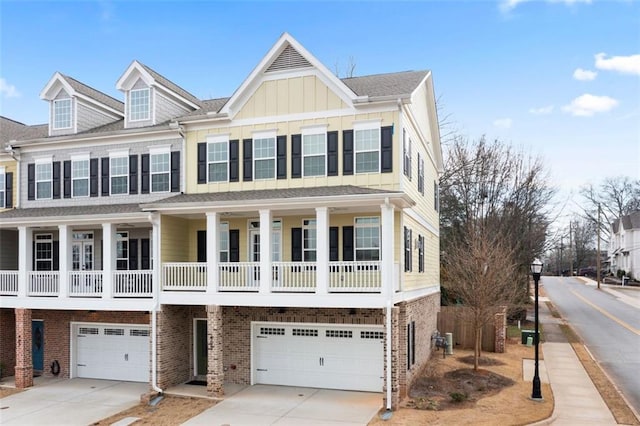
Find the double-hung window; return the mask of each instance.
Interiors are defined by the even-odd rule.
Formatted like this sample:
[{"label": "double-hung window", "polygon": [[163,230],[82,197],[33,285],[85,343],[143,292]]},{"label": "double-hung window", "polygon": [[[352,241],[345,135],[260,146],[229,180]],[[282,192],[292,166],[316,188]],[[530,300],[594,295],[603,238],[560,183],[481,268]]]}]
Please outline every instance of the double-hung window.
[{"label": "double-hung window", "polygon": [[317,235],[316,230],[316,219],[308,219],[303,221],[303,261],[314,262],[316,261]]},{"label": "double-hung window", "polygon": [[[412,159],[412,144],[411,139],[407,137],[406,130],[403,130],[403,163],[404,175],[408,177],[411,181],[412,175],[411,165]],[[418,153],[418,158],[420,158],[419,155]]]},{"label": "double-hung window", "polygon": [[89,159],[87,155],[82,157],[71,157],[72,187],[72,197],[84,197],[89,196]]},{"label": "double-hung window", "polygon": [[52,199],[52,162],[48,160],[44,162],[36,162],[35,168],[36,180],[36,199]]},{"label": "double-hung window", "polygon": [[380,172],[381,131],[379,122],[373,123],[358,123],[354,124],[355,158],[355,173],[361,173]]},{"label": "double-hung window", "polygon": [[5,208],[6,189],[5,184],[6,178],[5,169],[4,167],[0,167],[0,208]]},{"label": "double-hung window", "polygon": [[143,89],[130,90],[129,95],[129,121],[136,121],[149,120],[150,116],[150,88],[145,88]]},{"label": "double-hung window", "polygon": [[36,271],[48,271],[53,270],[53,238],[52,234],[40,234],[35,236],[35,267]]},{"label": "double-hung window", "polygon": [[220,222],[219,229],[219,262],[229,262],[229,222]]},{"label": "double-hung window", "polygon": [[59,99],[53,101],[53,130],[67,129],[72,127],[72,99]]},{"label": "double-hung window", "polygon": [[207,138],[207,154],[208,176],[208,182],[224,182],[228,181],[228,171],[229,167],[228,163],[229,157],[229,142],[227,136],[212,136]]},{"label": "double-hung window", "polygon": [[253,142],[254,174],[256,179],[275,179],[276,153],[276,136],[274,131],[269,133],[254,134]]},{"label": "double-hung window", "polygon": [[439,189],[439,185],[437,181],[434,181],[434,210],[437,212],[439,212],[440,204]]},{"label": "double-hung window", "polygon": [[423,196],[424,194],[424,166],[425,168],[424,162],[424,158],[418,152],[418,190]]},{"label": "double-hung window", "polygon": [[380,221],[379,217],[357,217],[355,220],[355,255],[356,261],[376,261],[380,260]]},{"label": "double-hung window", "polygon": [[117,270],[129,270],[129,235],[127,231],[116,232],[116,266]]},{"label": "double-hung window", "polygon": [[129,181],[129,159],[128,155],[119,155],[110,156],[110,177],[111,183],[110,187],[112,195],[127,194],[129,191],[128,185]]},{"label": "double-hung window", "polygon": [[150,154],[151,193],[160,192],[166,192],[170,191],[170,153],[167,149],[162,151],[151,151]]},{"label": "double-hung window", "polygon": [[303,129],[302,136],[303,173],[304,177],[313,176],[326,176],[326,171],[327,141],[326,126]]}]

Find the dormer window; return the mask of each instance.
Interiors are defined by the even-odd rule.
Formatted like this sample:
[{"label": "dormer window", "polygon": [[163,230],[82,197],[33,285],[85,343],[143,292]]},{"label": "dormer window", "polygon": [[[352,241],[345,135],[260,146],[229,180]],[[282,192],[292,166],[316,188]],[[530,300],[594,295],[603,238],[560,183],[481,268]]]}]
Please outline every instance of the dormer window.
[{"label": "dormer window", "polygon": [[71,99],[60,99],[53,101],[53,129],[57,130],[64,129],[72,128]]},{"label": "dormer window", "polygon": [[131,90],[129,96],[129,121],[138,121],[149,120],[150,116],[150,92],[149,88]]}]

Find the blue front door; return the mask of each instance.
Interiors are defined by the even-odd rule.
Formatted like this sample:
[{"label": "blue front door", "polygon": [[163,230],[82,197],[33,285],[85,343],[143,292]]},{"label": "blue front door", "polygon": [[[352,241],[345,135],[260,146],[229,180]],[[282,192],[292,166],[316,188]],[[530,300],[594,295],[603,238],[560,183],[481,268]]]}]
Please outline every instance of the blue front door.
[{"label": "blue front door", "polygon": [[44,331],[43,329],[44,325],[43,321],[38,320],[34,320],[32,323],[32,351],[33,369],[41,371],[44,369]]}]

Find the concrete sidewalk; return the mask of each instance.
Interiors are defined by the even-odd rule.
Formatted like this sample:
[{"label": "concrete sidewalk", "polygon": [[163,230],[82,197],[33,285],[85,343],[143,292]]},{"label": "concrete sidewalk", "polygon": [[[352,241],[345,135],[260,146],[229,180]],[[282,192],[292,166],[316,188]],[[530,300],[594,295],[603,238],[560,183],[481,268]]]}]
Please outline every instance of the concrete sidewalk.
[{"label": "concrete sidewalk", "polygon": [[549,419],[536,423],[536,425],[603,425],[618,425],[614,417],[603,400],[559,326],[563,321],[553,317],[545,304],[541,302],[539,308],[540,321],[544,328],[544,335],[545,343],[541,344],[544,362],[553,393],[554,403],[554,411]]}]

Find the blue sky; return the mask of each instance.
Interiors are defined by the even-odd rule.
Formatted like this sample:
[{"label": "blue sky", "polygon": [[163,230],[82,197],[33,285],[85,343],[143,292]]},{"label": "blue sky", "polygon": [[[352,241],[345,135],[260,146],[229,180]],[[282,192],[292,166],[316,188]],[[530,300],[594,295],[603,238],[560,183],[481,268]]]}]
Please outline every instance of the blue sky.
[{"label": "blue sky", "polygon": [[282,33],[287,31],[328,67],[344,73],[352,57],[356,76],[405,70],[432,69],[437,93],[459,132],[473,139],[483,136],[501,139],[545,160],[553,181],[566,195],[577,190],[582,184],[599,182],[606,176],[626,175],[640,180],[640,5],[639,1],[552,0],[365,2],[207,2],[95,1],[39,2],[3,0],[0,4],[0,114],[28,124],[46,123],[48,107],[38,94],[57,70],[122,100],[114,84],[133,59],[138,59],[200,98],[230,96]]}]

